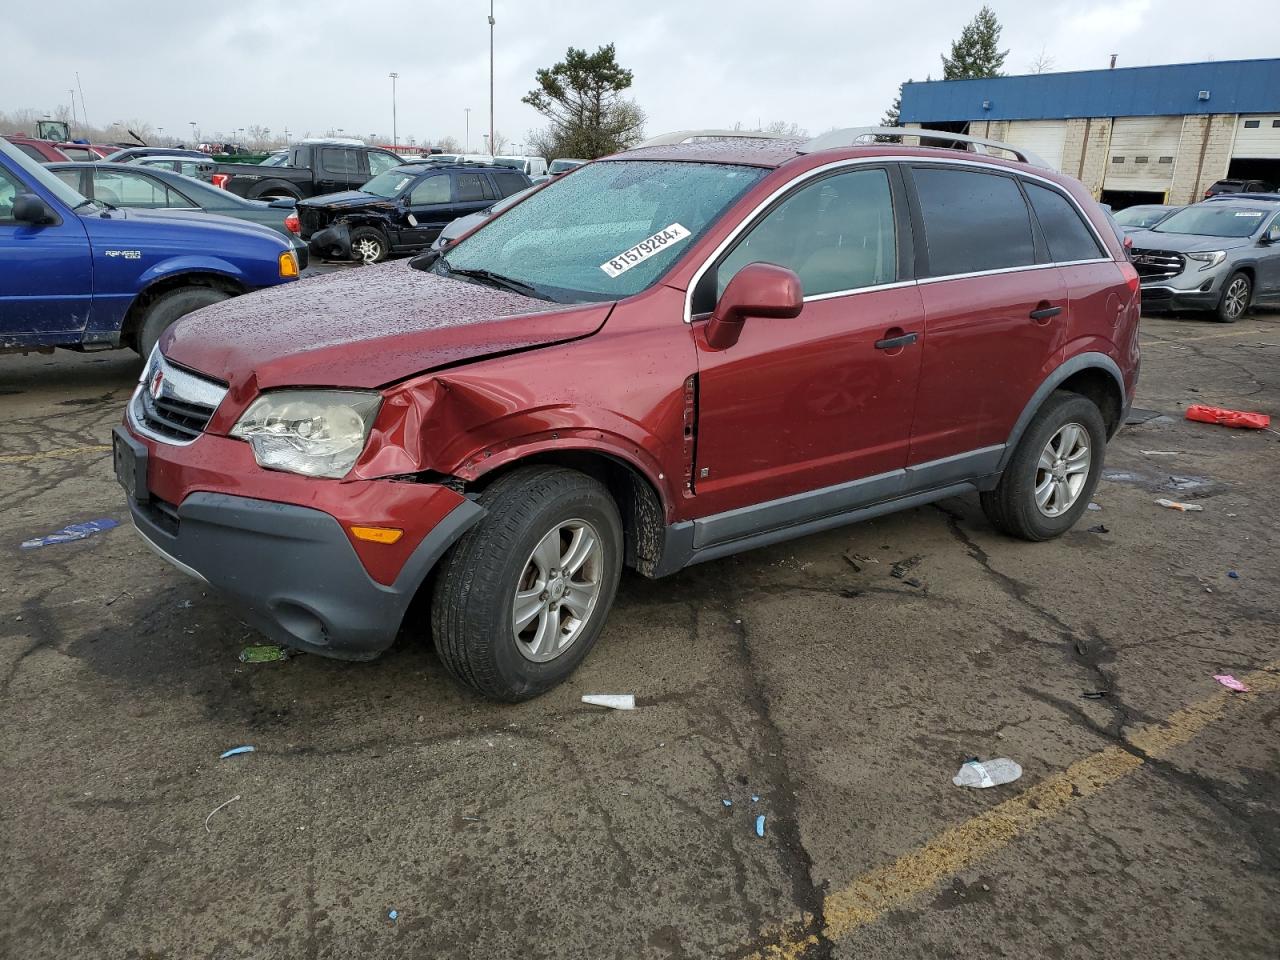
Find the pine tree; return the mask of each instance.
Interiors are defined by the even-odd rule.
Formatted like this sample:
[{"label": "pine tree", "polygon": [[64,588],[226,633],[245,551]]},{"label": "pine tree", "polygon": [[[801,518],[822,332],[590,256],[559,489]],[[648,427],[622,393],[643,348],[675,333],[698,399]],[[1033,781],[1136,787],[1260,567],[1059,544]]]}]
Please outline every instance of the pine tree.
[{"label": "pine tree", "polygon": [[[890,106],[885,112],[881,120],[880,125],[884,127],[896,127],[900,125],[900,116],[902,93],[904,84],[900,84],[897,92]],[[913,82],[910,78],[907,82]]]},{"label": "pine tree", "polygon": [[952,43],[950,57],[943,55],[944,80],[1002,76],[1001,71],[1009,51],[998,51],[998,44],[1002,29],[994,12],[985,4],[971,22],[965,26],[959,39]]}]

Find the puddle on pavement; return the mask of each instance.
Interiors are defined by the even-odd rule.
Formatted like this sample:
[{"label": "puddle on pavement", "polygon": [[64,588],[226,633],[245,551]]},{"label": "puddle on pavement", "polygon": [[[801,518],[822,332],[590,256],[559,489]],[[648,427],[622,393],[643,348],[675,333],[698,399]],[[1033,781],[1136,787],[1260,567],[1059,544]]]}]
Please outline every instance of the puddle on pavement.
[{"label": "puddle on pavement", "polygon": [[1176,474],[1150,474],[1129,470],[1104,469],[1101,479],[1111,482],[1135,485],[1154,492],[1175,492],[1185,496],[1200,497],[1208,497],[1224,492],[1227,488],[1225,484],[1207,477]]}]

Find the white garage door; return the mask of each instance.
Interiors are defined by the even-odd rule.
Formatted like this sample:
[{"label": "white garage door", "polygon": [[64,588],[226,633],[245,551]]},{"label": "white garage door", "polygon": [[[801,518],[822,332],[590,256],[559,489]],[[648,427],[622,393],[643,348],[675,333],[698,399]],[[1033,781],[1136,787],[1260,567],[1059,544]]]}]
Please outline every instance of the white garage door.
[{"label": "white garage door", "polygon": [[1067,126],[1065,119],[1047,121],[1010,121],[1004,140],[1016,146],[1022,147],[1035,153],[1045,160],[1054,170],[1061,171]]},{"label": "white garage door", "polygon": [[1173,116],[1116,118],[1113,123],[1104,188],[1110,190],[1165,192],[1170,188],[1183,125],[1183,117]]},{"label": "white garage door", "polygon": [[1243,116],[1238,120],[1234,146],[1232,153],[1232,158],[1245,158],[1276,159],[1280,158],[1280,116]]}]

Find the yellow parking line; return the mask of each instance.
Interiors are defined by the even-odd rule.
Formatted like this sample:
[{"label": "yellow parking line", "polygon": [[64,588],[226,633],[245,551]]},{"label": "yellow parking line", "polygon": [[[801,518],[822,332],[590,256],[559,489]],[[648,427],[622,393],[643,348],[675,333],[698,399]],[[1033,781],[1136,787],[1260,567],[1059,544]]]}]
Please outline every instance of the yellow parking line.
[{"label": "yellow parking line", "polygon": [[[1012,798],[967,821],[945,831],[890,864],[868,872],[824,899],[825,936],[833,941],[841,939],[1002,848],[1080,800],[1088,798],[1139,769],[1145,762],[1143,757],[1114,745],[1084,758]],[[1260,693],[1280,691],[1280,659],[1243,678],[1251,693],[1222,693],[1174,713],[1162,725],[1145,727],[1129,737],[1131,745],[1154,760],[1164,758],[1218,719],[1237,702],[1248,702]],[[787,933],[804,924],[804,918],[797,918],[775,930],[771,943],[751,956],[763,960],[797,960],[819,941],[814,934]]]},{"label": "yellow parking line", "polygon": [[43,459],[77,455],[89,453],[100,453],[112,450],[110,445],[97,444],[85,446],[60,449],[31,454],[0,455],[0,463],[17,463]]},{"label": "yellow parking line", "polygon": [[[1265,332],[1256,330],[1246,330],[1196,337],[1172,338],[1162,338],[1156,337],[1142,341],[1142,346],[1151,346],[1165,344],[1173,344],[1195,342],[1227,338],[1234,338],[1250,336],[1255,337],[1262,336]],[[1143,334],[1147,337],[1154,337],[1150,334]]]}]

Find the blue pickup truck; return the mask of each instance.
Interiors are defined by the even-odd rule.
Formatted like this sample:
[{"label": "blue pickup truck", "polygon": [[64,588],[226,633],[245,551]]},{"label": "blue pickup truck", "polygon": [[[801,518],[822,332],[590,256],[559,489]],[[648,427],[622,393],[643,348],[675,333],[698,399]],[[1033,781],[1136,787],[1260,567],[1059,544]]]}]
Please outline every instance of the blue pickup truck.
[{"label": "blue pickup truck", "polygon": [[48,351],[57,346],[80,350],[131,347],[146,357],[167,326],[196,309],[252,290],[297,280],[299,262],[288,241],[267,227],[205,214],[122,209],[88,199],[0,139],[0,352]]}]

